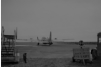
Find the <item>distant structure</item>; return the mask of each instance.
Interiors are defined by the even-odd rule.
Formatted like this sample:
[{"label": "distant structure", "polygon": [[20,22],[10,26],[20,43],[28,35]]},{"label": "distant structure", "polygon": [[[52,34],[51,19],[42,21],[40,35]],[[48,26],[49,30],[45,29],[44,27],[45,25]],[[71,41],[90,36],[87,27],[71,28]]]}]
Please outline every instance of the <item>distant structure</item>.
[{"label": "distant structure", "polygon": [[54,39],[57,40],[57,38]]},{"label": "distant structure", "polygon": [[43,42],[45,39],[46,41],[46,37],[42,37]]},{"label": "distant structure", "polygon": [[30,38],[30,41],[33,42],[33,38]]}]

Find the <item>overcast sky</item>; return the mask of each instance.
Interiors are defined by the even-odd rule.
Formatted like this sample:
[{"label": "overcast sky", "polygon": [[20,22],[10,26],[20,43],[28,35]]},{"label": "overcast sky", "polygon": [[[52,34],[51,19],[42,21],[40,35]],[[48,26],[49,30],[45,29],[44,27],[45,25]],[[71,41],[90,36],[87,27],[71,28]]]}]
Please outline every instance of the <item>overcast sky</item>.
[{"label": "overcast sky", "polygon": [[57,37],[59,39],[65,39],[72,38],[76,40],[92,41],[96,41],[97,39],[97,33],[100,32],[101,32],[101,0],[1,0],[1,25],[5,27],[5,33],[8,34],[13,34],[13,30],[17,28],[16,27],[18,28],[18,38],[25,38],[29,39],[31,37],[35,39],[38,35],[40,39],[43,36],[49,37],[49,32],[52,31],[53,38]]}]

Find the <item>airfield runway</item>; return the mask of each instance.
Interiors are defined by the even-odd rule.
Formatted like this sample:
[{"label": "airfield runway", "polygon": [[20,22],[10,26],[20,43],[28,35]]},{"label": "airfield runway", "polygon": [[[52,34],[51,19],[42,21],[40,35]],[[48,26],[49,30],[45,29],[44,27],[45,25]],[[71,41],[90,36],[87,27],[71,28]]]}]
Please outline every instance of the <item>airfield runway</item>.
[{"label": "airfield runway", "polygon": [[[73,63],[71,57],[72,59],[73,54],[72,50],[74,49],[72,48],[78,48],[79,46],[80,45],[72,44],[65,44],[67,43],[63,44],[65,43],[59,44],[61,43],[56,43],[50,46],[38,46],[34,43],[35,44],[23,45],[25,44],[17,45],[16,44],[16,48],[20,54],[20,58],[21,58],[19,63],[18,64],[10,65],[5,65],[5,67],[7,66],[8,67],[8,66],[11,67],[94,67],[94,65],[92,64],[83,65],[82,63]],[[25,64],[22,59],[23,55],[23,53],[27,53],[27,63]],[[85,45],[85,47],[88,47],[92,49],[92,48],[96,48],[96,45]],[[95,67],[100,67],[99,65]],[[2,67],[4,66],[3,64]]]}]

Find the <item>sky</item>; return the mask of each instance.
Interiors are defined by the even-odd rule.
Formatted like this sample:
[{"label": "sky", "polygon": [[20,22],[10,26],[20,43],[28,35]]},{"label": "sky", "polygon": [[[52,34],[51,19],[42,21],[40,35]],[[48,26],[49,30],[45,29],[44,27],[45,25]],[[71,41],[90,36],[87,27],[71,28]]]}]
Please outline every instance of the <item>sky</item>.
[{"label": "sky", "polygon": [[74,39],[76,41],[82,40],[87,41],[96,41],[97,39],[97,33],[100,32],[101,32],[101,0],[1,0],[1,26],[4,26],[5,30],[5,34],[14,34],[14,28],[15,30],[17,26],[18,32],[18,38],[21,39],[27,39],[31,38],[36,39],[38,35],[39,39],[40,38],[44,36],[47,37],[49,37],[50,30],[52,33],[52,38],[63,39]]}]

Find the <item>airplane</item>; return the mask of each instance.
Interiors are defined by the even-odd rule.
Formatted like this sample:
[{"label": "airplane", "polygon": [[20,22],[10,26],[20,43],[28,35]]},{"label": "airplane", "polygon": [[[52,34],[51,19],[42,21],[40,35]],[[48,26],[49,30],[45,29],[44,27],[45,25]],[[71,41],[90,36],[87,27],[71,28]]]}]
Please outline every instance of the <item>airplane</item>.
[{"label": "airplane", "polygon": [[38,42],[37,43],[38,47],[40,45],[49,45],[49,46],[53,44],[52,39],[52,34],[50,30],[50,34],[49,38],[47,38],[43,37],[40,41],[38,37],[37,38]]}]

